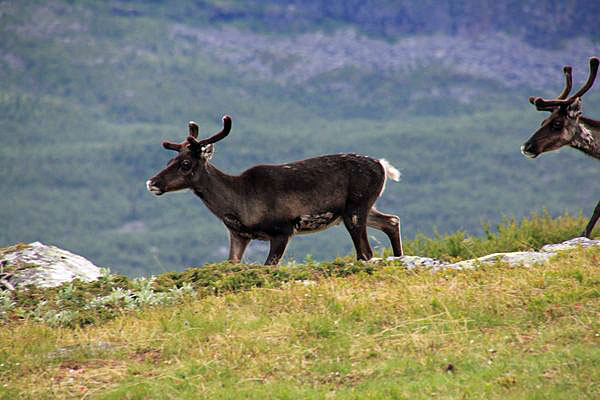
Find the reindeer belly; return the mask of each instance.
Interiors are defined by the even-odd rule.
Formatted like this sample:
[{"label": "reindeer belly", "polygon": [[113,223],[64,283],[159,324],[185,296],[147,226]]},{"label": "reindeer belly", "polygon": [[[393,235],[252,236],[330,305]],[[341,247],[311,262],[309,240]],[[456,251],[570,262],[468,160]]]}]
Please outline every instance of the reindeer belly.
[{"label": "reindeer belly", "polygon": [[325,213],[310,215],[300,215],[294,222],[294,234],[306,234],[324,230],[334,225],[338,225],[341,221],[340,216],[335,214],[332,212],[325,212]]},{"label": "reindeer belly", "polygon": [[228,214],[223,217],[223,221],[228,228],[241,236],[249,239],[264,240],[269,240],[271,237],[283,234],[291,235],[312,233],[324,230],[332,226],[340,224],[342,220],[339,214],[332,212],[323,212],[316,214],[303,214],[290,221],[280,220],[275,219],[266,221],[266,223],[252,225],[250,226],[243,224],[238,217],[231,214]]},{"label": "reindeer belly", "polygon": [[243,224],[238,217],[232,214],[226,214],[222,219],[227,228],[236,233],[240,236],[249,239],[264,240],[268,240],[272,235],[260,229],[254,228],[249,227]]}]

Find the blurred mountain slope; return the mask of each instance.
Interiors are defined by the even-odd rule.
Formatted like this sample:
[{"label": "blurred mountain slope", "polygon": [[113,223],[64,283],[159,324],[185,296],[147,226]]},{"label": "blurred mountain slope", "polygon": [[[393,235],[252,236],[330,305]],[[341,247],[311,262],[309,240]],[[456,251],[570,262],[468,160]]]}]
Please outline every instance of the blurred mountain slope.
[{"label": "blurred mountain slope", "polygon": [[[387,159],[404,172],[400,184],[388,184],[379,208],[402,217],[405,235],[462,229],[477,231],[481,221],[495,220],[504,213],[519,216],[544,206],[555,212],[565,209],[590,211],[600,192],[592,185],[583,183],[598,180],[599,167],[593,161],[570,149],[530,162],[520,155],[519,147],[544,117],[526,102],[529,95],[555,96],[562,88],[562,64],[573,64],[575,86],[586,78],[588,56],[600,54],[596,25],[585,22],[600,14],[593,2],[515,2],[512,6],[483,3],[477,6],[452,2],[353,2],[129,1],[0,2],[0,174],[2,194],[0,201],[0,244],[38,240],[62,246],[121,272],[137,276],[226,258],[227,236],[223,227],[190,192],[155,198],[145,191],[144,181],[161,168],[172,155],[159,147],[162,140],[183,140],[188,120],[196,120],[205,136],[219,129],[221,114],[233,115],[233,134],[217,145],[214,163],[228,173],[238,173],[257,163],[278,163],[321,154],[351,151]],[[353,250],[343,228],[293,240],[288,255],[303,259],[307,253],[326,260]],[[584,110],[600,116],[600,96],[593,88],[584,100]],[[248,261],[263,261],[265,248],[259,244],[250,248]]]}]

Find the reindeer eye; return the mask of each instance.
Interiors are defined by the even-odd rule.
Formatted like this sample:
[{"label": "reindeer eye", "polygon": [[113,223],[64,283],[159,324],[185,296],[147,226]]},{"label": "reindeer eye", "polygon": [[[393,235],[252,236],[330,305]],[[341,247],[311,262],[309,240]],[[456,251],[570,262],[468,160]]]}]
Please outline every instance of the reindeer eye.
[{"label": "reindeer eye", "polygon": [[186,159],[187,160],[183,160],[180,165],[180,169],[185,172],[185,171],[189,171],[191,169],[192,165],[191,161]]},{"label": "reindeer eye", "polygon": [[561,120],[556,120],[552,122],[552,128],[556,130],[558,130],[562,129],[563,125],[563,121]]}]

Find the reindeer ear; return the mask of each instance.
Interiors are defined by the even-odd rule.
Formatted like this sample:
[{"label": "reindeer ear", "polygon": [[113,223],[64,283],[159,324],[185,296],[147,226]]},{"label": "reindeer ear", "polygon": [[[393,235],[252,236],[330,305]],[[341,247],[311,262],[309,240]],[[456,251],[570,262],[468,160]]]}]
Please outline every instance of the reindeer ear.
[{"label": "reindeer ear", "polygon": [[212,144],[208,144],[202,148],[201,155],[201,157],[205,159],[205,160],[209,160],[213,157],[214,153],[214,147]]}]

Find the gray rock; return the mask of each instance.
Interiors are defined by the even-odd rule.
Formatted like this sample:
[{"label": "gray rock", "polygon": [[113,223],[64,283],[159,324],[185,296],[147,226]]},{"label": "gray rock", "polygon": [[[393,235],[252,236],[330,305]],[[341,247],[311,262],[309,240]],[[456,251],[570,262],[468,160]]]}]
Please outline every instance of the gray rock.
[{"label": "gray rock", "polygon": [[555,252],[560,251],[571,250],[578,247],[586,248],[593,247],[600,247],[600,240],[592,240],[585,237],[579,237],[564,242],[559,244],[551,244],[543,246],[541,249],[542,252]]},{"label": "gray rock", "polygon": [[[473,269],[483,265],[489,265],[500,263],[513,267],[529,267],[538,264],[542,264],[546,262],[559,251],[571,250],[580,247],[585,248],[600,247],[600,240],[591,240],[584,237],[579,237],[557,244],[551,244],[543,246],[540,252],[518,252],[496,253],[477,258],[454,263],[444,263],[443,261],[425,257],[412,256],[392,257],[386,257],[385,262],[396,261],[400,261],[404,267],[410,270],[415,269],[429,269],[433,271],[444,270],[454,270]],[[380,263],[384,261],[382,258],[374,258],[370,262]]]},{"label": "gray rock", "polygon": [[96,266],[86,259],[80,256],[54,246],[47,246],[39,242],[35,242],[22,246],[16,246],[14,251],[0,253],[0,261],[3,267],[0,273],[0,285],[10,289],[31,284],[41,287],[55,287],[75,279],[86,281],[96,280],[101,274],[101,269]]},{"label": "gray rock", "polygon": [[[386,262],[395,261],[400,261],[404,267],[410,270],[419,268],[426,269],[431,269],[443,267],[446,265],[442,261],[430,258],[425,257],[413,256],[408,256],[394,257],[392,256],[385,259]],[[370,260],[372,261],[377,262],[383,262],[383,260],[379,258],[375,259]]]},{"label": "gray rock", "polygon": [[462,261],[457,263],[447,265],[446,268],[459,269],[470,269],[475,268],[480,265],[487,265],[499,263],[505,264],[511,266],[520,266],[529,267],[538,264],[544,263],[550,259],[556,253],[548,252],[543,253],[539,252],[512,252],[508,253],[496,253],[474,259]]}]

